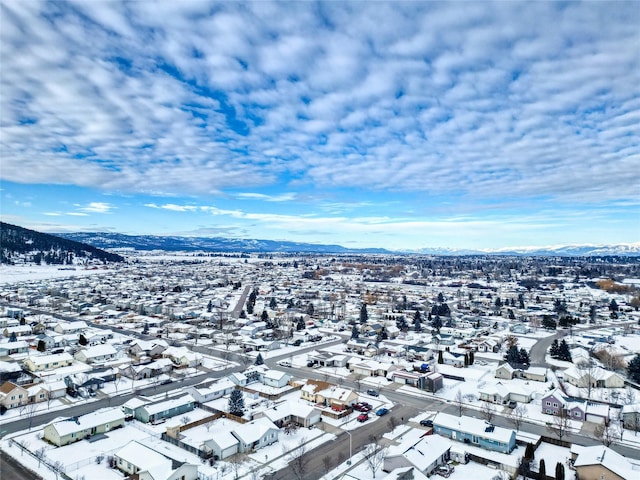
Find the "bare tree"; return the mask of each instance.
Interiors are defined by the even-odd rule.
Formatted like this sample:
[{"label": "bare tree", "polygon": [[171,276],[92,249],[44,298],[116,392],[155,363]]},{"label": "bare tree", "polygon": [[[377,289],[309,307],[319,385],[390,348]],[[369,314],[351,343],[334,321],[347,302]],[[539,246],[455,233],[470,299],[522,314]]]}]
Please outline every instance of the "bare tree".
[{"label": "bare tree", "polygon": [[488,422],[491,423],[492,420],[496,412],[495,406],[492,403],[488,402],[484,402],[481,409],[481,414],[484,419]]},{"label": "bare tree", "polygon": [[392,415],[390,417],[389,415],[388,424],[389,428],[393,431],[396,427],[398,424],[398,422],[396,418]]},{"label": "bare tree", "polygon": [[354,383],[359,394],[359,391],[360,393],[363,377],[364,376],[360,374],[356,374],[353,381],[354,381]]},{"label": "bare tree", "polygon": [[206,422],[205,425],[207,432],[209,432],[211,427],[214,425],[214,420],[210,420]]},{"label": "bare tree", "polygon": [[608,424],[608,425],[604,422],[599,424],[595,428],[593,434],[595,439],[599,440],[604,446],[608,447],[617,440],[620,435],[618,426],[612,423]]},{"label": "bare tree", "polygon": [[22,439],[16,442],[21,448],[21,457],[23,454],[24,450],[28,448],[29,444],[29,442],[24,439]]},{"label": "bare tree", "polygon": [[367,445],[364,451],[365,459],[367,466],[372,472],[373,478],[375,479],[376,472],[380,469],[383,464],[385,458],[387,453],[387,448],[380,445],[376,442],[377,443],[371,443]]},{"label": "bare tree", "polygon": [[30,430],[33,422],[33,418],[37,410],[37,404],[35,403],[29,403],[20,408],[20,413],[22,417],[26,417],[28,420],[28,426],[30,432]]},{"label": "bare tree", "polygon": [[44,461],[45,457],[46,449],[43,447],[41,447],[34,452],[34,454],[38,460],[38,468],[39,468],[42,461]]},{"label": "bare tree", "polygon": [[528,408],[523,404],[519,403],[511,412],[508,416],[509,421],[514,425],[518,432],[520,427],[525,420],[527,414]]},{"label": "bare tree", "polygon": [[307,455],[306,438],[302,437],[298,442],[297,447],[292,450],[287,457],[289,466],[298,480],[303,480],[307,471],[309,460],[309,456]]},{"label": "bare tree", "polygon": [[463,414],[465,409],[463,396],[460,390],[458,390],[453,400],[455,405],[458,409],[459,415],[460,417]]},{"label": "bare tree", "polygon": [[246,458],[246,456],[247,455],[238,453],[234,455],[231,459],[231,467],[233,471],[234,475],[234,479],[238,480],[239,478],[240,469],[241,465],[245,462]]},{"label": "bare tree", "polygon": [[189,423],[190,421],[190,417],[186,415],[185,415],[180,419],[182,424],[185,425]]},{"label": "bare tree", "polygon": [[601,379],[602,371],[591,358],[586,362],[581,362],[576,365],[576,370],[580,378],[578,379],[577,386],[583,390],[586,398],[590,400],[593,389],[597,387],[597,382]]},{"label": "bare tree", "polygon": [[554,417],[552,422],[547,425],[547,428],[549,432],[557,436],[560,441],[562,441],[562,439],[568,432],[571,426],[571,421],[569,416],[567,412],[563,409]]},{"label": "bare tree", "polygon": [[331,470],[332,464],[332,457],[328,455],[325,455],[322,460],[325,473],[327,473]]}]

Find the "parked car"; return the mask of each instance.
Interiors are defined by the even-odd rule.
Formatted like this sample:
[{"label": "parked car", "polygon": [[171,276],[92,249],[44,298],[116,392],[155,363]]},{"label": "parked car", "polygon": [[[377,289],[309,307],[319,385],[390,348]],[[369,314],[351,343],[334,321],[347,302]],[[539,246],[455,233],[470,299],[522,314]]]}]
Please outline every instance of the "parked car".
[{"label": "parked car", "polygon": [[369,418],[368,413],[362,413],[357,417],[357,421],[360,422],[364,422],[368,420]]},{"label": "parked car", "polygon": [[508,408],[512,409],[516,408],[517,404],[518,403],[514,401],[510,401],[508,404]]},{"label": "parked car", "polygon": [[371,396],[376,397],[380,396],[379,395],[378,391],[377,391],[374,389],[368,389],[366,393]]},{"label": "parked car", "polygon": [[447,478],[453,473],[454,469],[455,468],[451,465],[445,464],[447,465],[441,465],[437,467],[435,472],[439,475],[444,477]]},{"label": "parked car", "polygon": [[388,413],[390,411],[386,408],[382,407],[383,408],[379,408],[376,412],[377,417],[378,416],[382,416]]},{"label": "parked car", "polygon": [[433,420],[429,419],[424,419],[420,421],[420,425],[423,426],[429,427],[433,427]]},{"label": "parked car", "polygon": [[304,342],[300,339],[295,340],[292,344],[292,345],[297,346],[299,346]]}]

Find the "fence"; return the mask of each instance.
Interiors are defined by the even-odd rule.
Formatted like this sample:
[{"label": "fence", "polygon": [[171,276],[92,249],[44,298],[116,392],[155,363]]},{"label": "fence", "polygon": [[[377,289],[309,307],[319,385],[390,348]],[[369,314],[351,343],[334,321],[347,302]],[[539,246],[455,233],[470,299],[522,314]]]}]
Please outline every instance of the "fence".
[{"label": "fence", "polygon": [[208,458],[212,456],[212,452],[208,452],[197,448],[193,446],[183,442],[164,433],[163,432],[161,439],[167,442],[179,447],[192,453],[199,456],[199,457],[204,459]]},{"label": "fence", "polygon": [[55,464],[51,464],[46,457],[44,450],[43,449],[41,455],[30,451],[26,446],[22,445],[18,442],[13,439],[9,439],[9,445],[16,445],[20,448],[22,452],[25,452],[31,456],[39,462],[39,465],[42,464],[46,466],[50,470],[56,474],[56,478],[60,477],[65,480],[74,480],[70,477],[63,471],[65,467],[57,463]]}]

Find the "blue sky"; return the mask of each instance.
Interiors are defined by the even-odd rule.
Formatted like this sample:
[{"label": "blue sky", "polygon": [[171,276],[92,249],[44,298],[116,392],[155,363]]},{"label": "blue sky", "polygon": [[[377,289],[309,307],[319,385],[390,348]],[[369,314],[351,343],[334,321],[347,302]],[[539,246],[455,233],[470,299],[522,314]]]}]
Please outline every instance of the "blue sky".
[{"label": "blue sky", "polygon": [[112,1],[48,2],[0,1],[1,81],[0,110],[1,212],[3,221],[43,231],[108,231],[132,234],[168,234],[270,239],[400,249],[439,247],[479,249],[566,244],[610,244],[640,241],[640,9],[637,2],[298,2]]}]

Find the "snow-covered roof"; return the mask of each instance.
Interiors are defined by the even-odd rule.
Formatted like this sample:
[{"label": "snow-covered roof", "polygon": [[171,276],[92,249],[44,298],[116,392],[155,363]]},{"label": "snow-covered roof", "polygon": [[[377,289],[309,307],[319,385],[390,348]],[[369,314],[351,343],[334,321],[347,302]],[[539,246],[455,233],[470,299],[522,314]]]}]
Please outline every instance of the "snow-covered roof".
[{"label": "snow-covered roof", "polygon": [[194,402],[194,398],[188,394],[181,397],[173,399],[168,400],[154,404],[148,405],[143,407],[149,415],[151,415],[168,410],[182,406],[190,402]]},{"label": "snow-covered roof", "polygon": [[82,416],[52,422],[53,426],[61,437],[71,433],[99,426],[104,424],[118,421],[124,419],[124,415],[120,408],[115,407],[95,411]]},{"label": "snow-covered roof", "polygon": [[44,365],[49,363],[73,361],[73,357],[68,353],[64,352],[59,354],[51,354],[36,356],[30,356],[29,359],[35,365]]},{"label": "snow-covered roof", "polygon": [[126,461],[142,470],[149,470],[154,469],[159,466],[166,468],[171,469],[172,463],[170,459],[146,446],[141,444],[134,440],[125,445],[125,446],[116,452],[116,455]]},{"label": "snow-covered roof", "polygon": [[441,412],[439,412],[433,420],[435,426],[441,426],[448,429],[478,435],[496,441],[508,444],[514,434],[513,430],[497,426],[494,426],[489,432],[487,429],[489,425],[485,420],[466,416],[460,417]]},{"label": "snow-covered roof", "polygon": [[259,441],[269,430],[273,429],[278,430],[277,426],[267,418],[262,417],[244,424],[239,424],[234,428],[233,432],[244,444],[249,445]]},{"label": "snow-covered roof", "polygon": [[109,344],[101,344],[86,348],[82,350],[83,353],[86,358],[93,358],[112,355],[116,355],[118,353],[113,346]]},{"label": "snow-covered roof", "polygon": [[418,442],[407,447],[406,443],[390,447],[387,453],[387,457],[398,456],[403,456],[412,464],[420,470],[431,465],[438,459],[444,455],[451,447],[451,441],[439,435],[422,436]]},{"label": "snow-covered roof", "polygon": [[594,465],[601,465],[622,478],[627,479],[640,478],[640,470],[637,470],[631,462],[625,457],[605,446],[599,445],[598,446],[584,447],[576,448],[578,455],[574,463],[575,467]]}]

